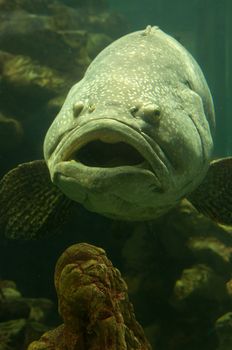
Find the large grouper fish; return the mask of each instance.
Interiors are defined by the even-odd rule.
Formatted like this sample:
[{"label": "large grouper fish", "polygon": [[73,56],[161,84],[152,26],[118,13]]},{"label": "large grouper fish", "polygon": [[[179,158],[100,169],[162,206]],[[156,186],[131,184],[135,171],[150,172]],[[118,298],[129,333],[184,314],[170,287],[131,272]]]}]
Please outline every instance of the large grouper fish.
[{"label": "large grouper fish", "polygon": [[79,203],[89,210],[113,219],[128,220],[151,220],[163,214],[175,206],[181,199],[186,198],[201,212],[222,224],[231,225],[232,221],[232,171],[232,157],[211,161],[215,123],[214,108],[210,92],[202,72],[195,60],[179,42],[156,27],[148,26],[145,30],[134,32],[117,40],[103,50],[90,65],[81,81],[72,87],[61,110],[47,132],[44,143],[44,160],[38,160],[20,165],[5,175],[1,182],[0,195],[0,221],[7,236],[12,238],[23,237],[37,237],[47,228],[57,225],[57,218],[62,218],[60,211],[64,210],[72,203]]}]

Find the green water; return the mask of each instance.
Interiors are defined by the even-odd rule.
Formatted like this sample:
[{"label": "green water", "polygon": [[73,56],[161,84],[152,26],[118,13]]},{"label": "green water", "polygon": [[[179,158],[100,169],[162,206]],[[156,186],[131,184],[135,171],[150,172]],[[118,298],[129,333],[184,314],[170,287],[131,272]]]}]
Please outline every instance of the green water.
[{"label": "green water", "polygon": [[231,39],[232,29],[232,2],[229,0],[186,0],[150,0],[138,1],[140,0],[118,1],[110,0],[110,5],[112,9],[118,10],[123,13],[130,23],[132,30],[136,30],[144,27],[149,24],[158,26],[163,30],[175,36],[195,57],[202,68],[211,90],[213,97],[215,106],[217,125],[215,154],[220,155],[230,155],[232,150],[232,128],[231,105],[232,98],[231,94],[232,88],[232,43]]}]

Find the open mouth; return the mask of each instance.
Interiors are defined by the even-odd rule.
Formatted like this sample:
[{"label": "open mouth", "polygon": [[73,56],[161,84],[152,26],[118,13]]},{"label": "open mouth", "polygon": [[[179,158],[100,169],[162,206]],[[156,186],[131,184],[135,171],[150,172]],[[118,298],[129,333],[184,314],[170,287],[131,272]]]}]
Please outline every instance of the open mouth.
[{"label": "open mouth", "polygon": [[76,150],[69,156],[69,160],[74,160],[83,164],[90,167],[99,167],[110,168],[124,166],[137,166],[143,164],[145,161],[144,157],[134,147],[127,143],[122,141],[111,143],[106,142],[99,140],[93,140]]},{"label": "open mouth", "polygon": [[158,145],[154,150],[149,141],[140,132],[125,124],[112,119],[100,119],[91,121],[80,127],[78,126],[64,136],[56,148],[49,160],[50,164],[55,164],[54,172],[63,172],[72,169],[72,174],[75,178],[74,172],[83,171],[89,172],[90,168],[95,169],[102,169],[102,172],[93,173],[97,176],[116,176],[116,174],[138,174],[145,174],[154,178],[154,182],[161,186],[160,179],[166,181],[168,175],[168,171],[162,159],[162,155]]}]

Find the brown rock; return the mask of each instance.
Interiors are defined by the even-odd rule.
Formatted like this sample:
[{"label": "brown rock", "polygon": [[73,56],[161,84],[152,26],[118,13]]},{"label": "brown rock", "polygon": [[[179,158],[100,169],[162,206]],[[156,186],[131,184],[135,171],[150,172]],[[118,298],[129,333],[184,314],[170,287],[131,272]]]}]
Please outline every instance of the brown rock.
[{"label": "brown rock", "polygon": [[53,350],[77,349],[100,350],[141,349],[141,350],[152,349],[145,338],[142,328],[135,319],[133,308],[129,301],[127,294],[127,287],[119,272],[106,257],[104,250],[84,243],[71,246],[64,252],[57,262],[55,274],[55,284],[58,296],[59,304],[59,311],[64,321],[63,325],[54,330],[44,334],[39,341],[32,343],[27,350],[34,350],[45,349]]}]

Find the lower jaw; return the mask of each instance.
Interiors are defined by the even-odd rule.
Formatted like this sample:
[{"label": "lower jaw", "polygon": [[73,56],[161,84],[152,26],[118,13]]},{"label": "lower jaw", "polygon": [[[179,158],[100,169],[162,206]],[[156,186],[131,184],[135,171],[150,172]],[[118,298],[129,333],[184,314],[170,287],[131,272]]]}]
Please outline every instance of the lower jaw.
[{"label": "lower jaw", "polygon": [[95,184],[100,183],[104,184],[109,182],[118,177],[123,178],[134,176],[141,176],[145,177],[152,183],[156,183],[157,188],[161,188],[161,185],[154,173],[152,172],[150,167],[148,163],[146,162],[133,166],[122,166],[106,168],[102,167],[90,167],[78,162],[73,160],[69,161],[60,162],[56,164],[52,172],[52,180],[55,184],[58,173],[59,174],[67,178],[71,178],[77,182],[84,182],[85,184],[93,182]]},{"label": "lower jaw", "polygon": [[[169,209],[161,208],[157,207],[154,199],[156,196],[149,198],[143,198],[143,190],[139,184],[133,188],[130,181],[121,188],[115,188],[115,184],[122,181],[117,181],[111,185],[113,186],[106,187],[106,183],[97,185],[90,182],[86,183],[82,182],[82,184],[75,182],[75,179],[59,174],[57,180],[57,184],[67,197],[85,207],[88,211],[96,213],[110,219],[125,221],[145,221],[155,219]],[[136,192],[136,187],[141,189],[141,193],[137,194],[136,198],[127,198],[131,195]]]},{"label": "lower jaw", "polygon": [[107,169],[103,168],[88,167],[80,163],[71,161],[67,162],[62,162],[56,165],[54,169],[54,174],[52,179],[55,185],[57,185],[65,195],[71,199],[84,205],[88,197],[98,201],[105,200],[109,202],[102,211],[103,215],[109,216],[110,214],[105,213],[110,206],[111,200],[116,201],[137,207],[142,207],[141,203],[147,203],[147,207],[158,196],[162,195],[163,191],[154,174],[149,170],[144,168],[140,165],[134,167],[128,166]]}]

